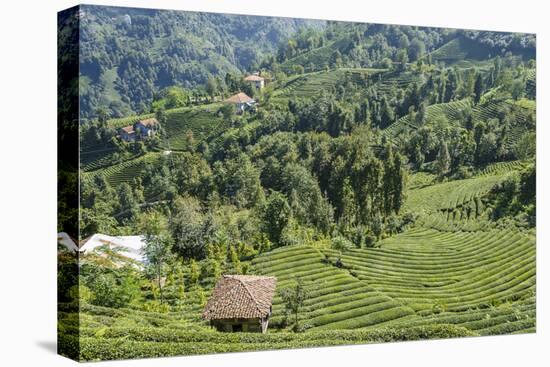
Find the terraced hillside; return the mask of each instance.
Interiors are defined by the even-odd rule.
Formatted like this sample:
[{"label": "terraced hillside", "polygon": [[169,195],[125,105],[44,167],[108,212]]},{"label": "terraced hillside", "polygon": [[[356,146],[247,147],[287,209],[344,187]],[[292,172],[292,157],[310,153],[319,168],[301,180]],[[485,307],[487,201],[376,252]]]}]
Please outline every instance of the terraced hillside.
[{"label": "terraced hillside", "polygon": [[[297,277],[308,284],[309,293],[302,316],[307,327],[313,329],[352,329],[378,325],[394,320],[414,315],[414,310],[377,291],[364,282],[360,281],[344,270],[339,269],[328,263],[324,262],[325,257],[321,251],[310,247],[302,246],[295,246],[273,251],[254,260],[253,264],[255,271],[260,274],[276,276],[278,280],[277,288],[284,288]],[[272,324],[283,324],[284,316],[284,307],[279,296],[274,299]]]},{"label": "terraced hillside", "polygon": [[[193,141],[196,147],[201,142],[221,134],[227,127],[225,123],[217,112],[221,104],[215,103],[198,107],[173,109],[166,111],[167,122],[163,125],[165,136],[161,143],[161,148],[173,151],[180,151],[188,148],[188,134],[192,133]],[[110,176],[123,169],[128,175],[113,179],[112,183],[124,182],[125,178],[133,176],[132,172],[136,170],[136,166],[141,164],[137,154],[128,154],[113,165],[113,155],[117,153],[116,148],[112,147],[94,150],[90,147],[81,147],[81,167],[84,172],[92,172],[106,167],[105,175]],[[116,128],[129,125],[139,120],[154,117],[154,113],[110,120],[109,125]],[[151,161],[153,155],[149,155],[146,161]]]},{"label": "terraced hillside", "polygon": [[[114,163],[116,155],[119,155],[115,148],[108,148],[97,151],[85,152],[81,152],[81,169],[86,172],[90,172],[106,167],[110,166]],[[140,155],[136,154],[128,153],[122,158],[119,158],[117,162],[118,163],[131,160],[136,158]]]},{"label": "terraced hillside", "polygon": [[295,97],[300,98],[308,98],[316,96],[322,90],[329,90],[335,86],[337,82],[347,75],[356,80],[363,74],[374,79],[376,75],[384,71],[384,69],[350,68],[340,68],[329,71],[321,71],[304,74],[290,79],[280,88],[276,89],[273,95],[273,100],[280,103],[284,102],[289,98]]},{"label": "terraced hillside", "polygon": [[[417,228],[383,241],[377,249],[354,250],[342,255],[342,262],[357,277],[381,292],[411,307],[421,315],[432,313],[434,306],[440,306],[449,311],[461,311],[477,308],[485,308],[493,304],[516,301],[533,295],[535,276],[535,244],[530,238],[523,234],[509,230],[494,230],[485,232],[461,233],[453,233]],[[333,250],[328,250],[332,256],[336,256]]]},{"label": "terraced hillside", "polygon": [[[535,245],[533,240],[518,232],[497,230],[485,232],[453,233],[418,228],[383,241],[379,248],[350,250],[342,254],[334,250],[297,246],[273,251],[253,261],[256,273],[278,276],[278,289],[284,288],[297,277],[304,281],[310,293],[301,316],[303,323],[309,330],[375,328],[402,325],[456,324],[485,335],[524,331],[530,331],[535,325],[534,287],[535,283]],[[280,324],[284,321],[284,308],[279,297],[274,300],[273,323]],[[335,267],[338,258],[342,262],[342,268]]]},{"label": "terraced hillside", "polygon": [[488,192],[496,184],[505,178],[505,174],[498,174],[494,175],[486,175],[469,179],[451,181],[425,187],[410,191],[408,195],[408,199],[405,204],[405,210],[412,210],[428,212],[453,210],[481,197]]},{"label": "terraced hillside", "polygon": [[374,79],[376,82],[375,86],[378,91],[384,93],[388,92],[392,87],[406,87],[411,84],[422,80],[423,76],[415,72],[409,72],[387,71],[389,72],[381,73],[377,74]]},{"label": "terraced hillside", "polygon": [[105,168],[96,170],[91,172],[85,172],[81,175],[83,180],[91,179],[96,175],[103,175],[107,181],[111,186],[116,187],[122,183],[131,183],[133,179],[139,176],[147,164],[155,164],[163,155],[163,153],[151,152],[137,158],[133,159],[114,165],[109,166]]},{"label": "terraced hillside", "polygon": [[[166,111],[167,122],[164,126],[167,138],[165,144],[170,145],[170,148],[176,150],[181,149],[184,145],[185,135],[188,131],[192,132],[196,141],[200,141],[219,131],[223,122],[217,112],[222,103],[213,103],[205,105],[172,109]],[[132,124],[139,120],[154,117],[154,114],[145,114],[137,116],[133,116],[111,120],[107,123],[114,128],[118,128]]]},{"label": "terraced hillside", "polygon": [[[326,65],[329,65],[333,54],[335,50],[343,51],[348,48],[351,41],[349,37],[346,36],[329,43],[327,45],[307,51],[295,57],[285,61],[281,66],[286,72],[291,72],[295,66],[299,65],[303,67],[309,72],[321,69]],[[309,70],[312,68],[313,66],[313,70]]]},{"label": "terraced hillside", "polygon": [[[471,102],[467,99],[445,103],[431,105],[426,108],[426,124],[430,124],[440,119],[444,119],[454,124],[460,117],[461,110],[469,106]],[[418,129],[419,127],[415,121],[411,121],[409,116],[405,115],[382,131],[388,139],[399,141],[400,135],[405,132]],[[437,129],[438,125],[433,127]]]},{"label": "terraced hillside", "polygon": [[477,60],[487,60],[490,56],[486,47],[480,47],[480,45],[475,42],[470,40],[462,36],[458,36],[431,53],[432,60],[443,61],[448,64],[453,64],[472,59]]},{"label": "terraced hillside", "polygon": [[[514,118],[511,122],[510,133],[505,143],[508,148],[513,146],[525,131],[527,131],[526,123],[529,115],[534,112],[535,105],[527,103],[523,104],[507,100],[492,100],[489,102],[472,107],[473,121],[487,121],[491,119],[498,119],[499,117],[510,113],[513,108],[514,112]],[[439,133],[440,126],[433,124],[442,118],[452,124],[459,124],[461,110],[471,105],[470,99],[463,99],[463,100],[431,105],[426,108],[426,125],[430,125],[434,128],[436,133]],[[405,115],[383,130],[383,134],[389,139],[393,141],[397,144],[401,141],[402,133],[420,128],[415,121],[411,122],[409,116]]]},{"label": "terraced hillside", "polygon": [[213,106],[209,109],[184,109],[174,110],[167,112],[167,121],[164,126],[167,138],[164,144],[167,149],[174,150],[181,150],[187,147],[186,136],[188,132],[192,132],[195,144],[199,144],[200,142],[218,134],[226,127],[224,121],[216,113],[217,109]]}]

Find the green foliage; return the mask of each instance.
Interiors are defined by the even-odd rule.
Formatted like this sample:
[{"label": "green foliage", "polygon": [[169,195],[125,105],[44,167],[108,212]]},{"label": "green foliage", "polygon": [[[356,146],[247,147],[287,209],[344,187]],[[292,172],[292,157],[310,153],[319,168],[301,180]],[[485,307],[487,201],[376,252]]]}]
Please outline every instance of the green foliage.
[{"label": "green foliage", "polygon": [[197,285],[199,280],[200,274],[199,268],[197,262],[193,259],[191,259],[189,265],[189,285],[192,286]]},{"label": "green foliage", "polygon": [[136,279],[129,275],[124,275],[108,272],[103,272],[86,281],[87,287],[91,290],[93,297],[90,301],[92,304],[101,306],[117,308],[124,307],[136,302],[141,298],[141,294],[139,284]]},{"label": "green foliage", "polygon": [[[267,344],[272,349],[282,349],[357,344],[451,338],[479,335],[465,328],[452,325],[435,325],[407,328],[386,328],[378,330],[330,331],[297,334],[291,333],[258,334],[246,333],[227,333],[171,331],[158,330],[151,328],[118,329],[111,331],[108,338],[98,339],[83,336],[80,341],[81,348],[78,354],[80,361],[90,361],[168,356],[263,350]],[[67,335],[61,338],[61,343],[65,345],[73,345],[76,341],[76,337]],[[131,339],[121,339],[116,336],[131,336]]]},{"label": "green foliage", "polygon": [[91,290],[86,286],[82,284],[77,285],[79,286],[72,286],[68,291],[68,296],[73,302],[78,303],[86,304],[93,300],[95,296]]},{"label": "green foliage", "polygon": [[141,215],[138,221],[138,227],[144,236],[145,244],[143,252],[147,261],[147,267],[146,271],[150,277],[156,280],[160,294],[160,299],[161,303],[164,301],[162,289],[162,278],[166,276],[168,271],[168,265],[171,259],[172,239],[169,235],[167,219],[160,213],[155,211],[151,211]]},{"label": "green foliage", "polygon": [[536,153],[536,137],[534,132],[525,132],[522,136],[517,143],[515,149],[515,153],[518,159],[523,160],[527,160],[535,157]]},{"label": "green foliage", "polygon": [[344,252],[349,249],[353,248],[353,243],[345,238],[346,237],[337,236],[332,238],[331,243],[331,247],[336,250],[340,252]]},{"label": "green foliage", "polygon": [[305,286],[299,278],[295,283],[286,288],[282,288],[280,291],[280,295],[285,305],[285,308],[288,314],[292,314],[294,317],[294,321],[293,328],[294,332],[302,331],[299,324],[299,319],[300,311],[304,304],[308,296],[308,292]]},{"label": "green foliage", "polygon": [[[284,21],[263,21],[227,16],[191,19],[187,27],[171,22],[173,14],[144,15],[139,12],[132,14],[132,24],[103,29],[103,18],[97,21],[97,34],[85,34],[87,41],[102,36],[96,51],[88,42],[83,47],[84,117],[98,116],[82,124],[81,208],[80,225],[83,237],[95,233],[146,235],[144,272],[112,266],[108,252],[84,255],[79,289],[66,271],[75,268],[68,262],[60,266],[61,301],[74,302],[78,292],[82,308],[81,321],[62,305],[60,329],[70,353],[75,353],[73,335],[80,335],[82,360],[148,356],[285,348],[533,331],[535,323],[535,170],[536,82],[534,65],[521,60],[531,52],[530,36],[390,26],[328,24],[291,33],[302,24],[280,33]],[[222,272],[276,276],[278,287],[269,324],[274,333],[260,334],[213,332],[199,316]],[[270,81],[257,97],[257,113],[236,115],[234,106],[217,102],[241,90],[253,96],[239,70],[258,71]],[[128,144],[116,139],[117,129],[154,115],[162,125],[154,139]],[[109,54],[125,50],[126,39],[147,38],[147,47],[116,57],[117,65],[103,65]],[[259,26],[273,34],[265,45],[265,33],[244,40],[239,36]],[[121,37],[119,46],[110,45],[113,33]],[[197,28],[209,33],[207,46]],[[220,18],[224,23],[224,35],[218,33]],[[106,105],[92,114],[89,106]],[[127,117],[109,120],[126,110]],[[104,90],[107,95],[101,103],[97,98]],[[296,333],[278,330],[290,326]],[[273,53],[276,38],[281,47]]]},{"label": "green foliage", "polygon": [[262,212],[262,219],[264,230],[272,243],[280,245],[281,243],[283,232],[288,224],[291,217],[291,209],[284,195],[273,190],[268,197]]},{"label": "green foliage", "polygon": [[153,100],[152,104],[152,108],[154,111],[170,109],[178,108],[183,107],[189,105],[190,101],[190,97],[189,92],[179,87],[174,86],[168,88],[164,90]]}]

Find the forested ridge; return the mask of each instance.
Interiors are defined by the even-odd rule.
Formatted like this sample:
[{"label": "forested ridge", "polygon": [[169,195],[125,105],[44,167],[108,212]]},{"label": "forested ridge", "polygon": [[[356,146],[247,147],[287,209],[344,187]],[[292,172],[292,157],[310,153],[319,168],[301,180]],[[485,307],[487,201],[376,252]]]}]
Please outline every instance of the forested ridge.
[{"label": "forested ridge", "polygon": [[[146,234],[149,264],[143,273],[115,266],[117,257],[88,256],[80,274],[86,317],[82,326],[85,359],[262,349],[266,340],[278,348],[394,340],[530,332],[535,329],[536,121],[536,68],[534,35],[386,25],[311,21],[108,8],[91,11],[86,31],[102,37],[126,34],[115,41],[87,45],[82,52],[89,63],[80,71],[90,93],[81,129],[80,236]],[[277,276],[278,282],[269,333],[265,336],[219,336],[200,319],[200,312],[220,274],[251,274]],[[127,106],[119,110],[92,95],[105,93],[100,81],[115,66],[118,77],[136,85],[112,84]],[[153,116],[161,124],[154,136],[129,142],[120,139],[120,128]],[[240,114],[225,98],[243,91],[258,103]],[[257,72],[268,81],[262,89],[254,89],[242,77]],[[124,37],[150,47],[144,51],[127,51]],[[305,298],[298,308],[289,306],[293,291]],[[60,299],[70,303],[72,294],[61,292]],[[118,353],[113,347],[115,340],[124,344]],[[197,340],[205,344],[195,350],[190,346]]]},{"label": "forested ridge", "polygon": [[177,85],[187,88],[203,88],[209,77],[223,76],[228,72],[240,74],[244,70],[253,69],[266,53],[270,53],[293,33],[306,26],[321,27],[324,22],[320,21],[296,20],[289,18],[255,17],[207,13],[200,13],[129,8],[101,7],[86,5],[81,7],[83,14],[80,33],[81,113],[84,118],[96,116],[96,110],[100,107],[107,108],[113,116],[123,116],[135,112],[144,112],[149,109],[154,94],[167,87]]}]

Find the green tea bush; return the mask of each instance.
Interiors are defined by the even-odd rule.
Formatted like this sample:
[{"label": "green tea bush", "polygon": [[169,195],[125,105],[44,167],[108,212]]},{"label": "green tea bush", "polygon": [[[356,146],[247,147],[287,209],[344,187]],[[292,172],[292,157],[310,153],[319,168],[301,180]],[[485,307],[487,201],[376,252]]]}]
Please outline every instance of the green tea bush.
[{"label": "green tea bush", "polygon": [[[415,340],[436,339],[473,336],[479,335],[465,328],[452,325],[434,325],[406,328],[386,328],[375,330],[347,330],[295,333],[270,333],[266,334],[248,333],[188,332],[178,330],[172,330],[149,328],[131,328],[107,329],[102,338],[94,338],[85,336],[80,339],[80,360],[87,361],[168,356],[187,354],[196,354],[245,351],[272,349],[285,349],[350,344],[376,343]],[[62,336],[63,342],[70,346],[77,342],[75,337],[69,336]]]}]

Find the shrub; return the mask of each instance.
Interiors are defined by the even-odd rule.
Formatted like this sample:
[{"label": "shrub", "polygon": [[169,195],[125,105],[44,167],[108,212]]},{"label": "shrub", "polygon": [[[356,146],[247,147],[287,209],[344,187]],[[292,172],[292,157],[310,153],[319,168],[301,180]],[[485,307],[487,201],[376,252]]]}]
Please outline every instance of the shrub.
[{"label": "shrub", "polygon": [[147,312],[166,313],[170,311],[170,306],[164,303],[161,303],[155,300],[152,301],[148,301],[143,304],[143,310]]},{"label": "shrub", "polygon": [[82,284],[77,285],[79,286],[73,286],[69,289],[68,294],[69,297],[73,302],[77,302],[85,304],[90,302],[95,297],[92,291],[86,286]]},{"label": "shrub", "polygon": [[89,286],[95,296],[91,301],[91,303],[101,306],[119,308],[130,304],[136,301],[141,297],[139,284],[136,280],[129,276],[116,276],[112,273],[107,273],[103,274],[100,274],[89,283]]}]

